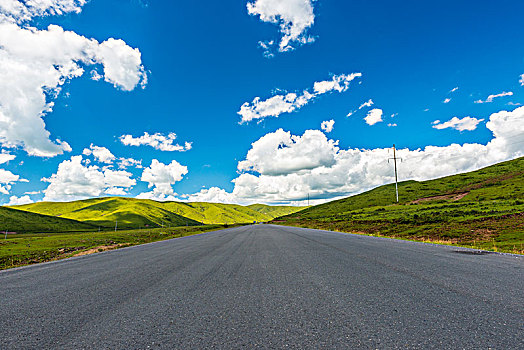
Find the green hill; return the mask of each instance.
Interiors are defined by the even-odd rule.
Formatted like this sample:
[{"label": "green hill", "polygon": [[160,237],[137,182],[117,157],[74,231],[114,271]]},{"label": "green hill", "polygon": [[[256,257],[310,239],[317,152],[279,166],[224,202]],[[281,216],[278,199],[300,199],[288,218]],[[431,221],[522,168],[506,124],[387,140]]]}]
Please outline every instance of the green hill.
[{"label": "green hill", "polygon": [[0,207],[0,230],[2,231],[6,230],[10,232],[24,233],[31,232],[59,232],[86,231],[95,230],[94,226],[87,223],[78,222],[78,221],[51,216],[17,210],[5,207]]},{"label": "green hill", "polygon": [[[399,204],[409,204],[415,201],[419,203],[450,202],[473,202],[507,199],[524,199],[524,156],[517,159],[497,164],[475,171],[422,182],[412,181],[399,182]],[[339,213],[376,206],[384,206],[395,204],[395,184],[388,184],[357,195],[315,206],[300,212],[301,217],[319,217],[335,213]]]},{"label": "green hill", "polygon": [[134,228],[147,226],[176,226],[193,225],[201,223],[208,224],[227,224],[269,221],[280,215],[291,213],[303,208],[298,207],[282,206],[274,207],[257,204],[254,208],[231,204],[207,203],[161,202],[144,199],[114,197],[98,198],[69,202],[41,202],[18,206],[12,208],[26,211],[76,220],[98,226],[107,227],[113,227],[118,220],[118,227],[125,228]]},{"label": "green hill", "polygon": [[270,206],[262,204],[254,204],[246,206],[249,208],[260,213],[273,217],[273,218],[294,213],[302,210],[307,207],[301,207],[279,206]]},{"label": "green hill", "polygon": [[399,204],[395,203],[395,184],[384,185],[361,194],[311,207],[296,213],[275,219],[279,223],[308,227],[323,228],[351,232],[358,232],[413,239],[426,239],[451,243],[471,245],[481,242],[492,246],[514,251],[521,251],[524,240],[524,157],[504,162],[475,171],[427,181],[407,181],[399,183]]}]

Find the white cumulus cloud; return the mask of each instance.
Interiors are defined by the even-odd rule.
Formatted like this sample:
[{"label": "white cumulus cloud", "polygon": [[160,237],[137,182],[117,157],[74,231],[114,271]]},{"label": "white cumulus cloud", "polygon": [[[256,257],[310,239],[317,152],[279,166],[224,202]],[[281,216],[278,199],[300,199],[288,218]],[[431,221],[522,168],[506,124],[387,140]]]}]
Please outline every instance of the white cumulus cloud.
[{"label": "white cumulus cloud", "polygon": [[70,160],[65,160],[59,164],[57,172],[48,178],[44,178],[41,180],[50,184],[43,192],[45,201],[66,201],[96,197],[106,194],[122,194],[126,194],[126,191],[136,184],[136,180],[132,179],[132,174],[126,171],[121,170],[101,169],[97,166],[92,166],[84,165],[82,155],[72,156]]},{"label": "white cumulus cloud", "polygon": [[146,77],[138,49],[131,48],[121,40],[111,38],[101,43],[94,39],[90,39],[56,25],[50,25],[45,29],[38,29],[30,26],[29,20],[36,16],[58,15],[70,12],[79,12],[85,1],[62,0],[35,0],[22,2],[9,0],[2,0],[0,4],[0,144],[4,147],[22,147],[29,155],[49,157],[71,151],[71,147],[64,141],[51,138],[51,134],[46,128],[43,117],[52,112],[55,99],[61,91],[62,86],[68,81],[84,74],[84,68],[90,65],[100,65],[104,72],[104,80],[123,90],[131,90],[138,84],[145,84]]},{"label": "white cumulus cloud", "polygon": [[454,117],[446,122],[441,122],[437,120],[433,122],[433,128],[438,129],[452,128],[459,131],[465,131],[463,130],[471,131],[475,130],[480,122],[481,122],[485,119],[480,119],[472,117],[466,117],[462,118]]},{"label": "white cumulus cloud", "polygon": [[110,152],[110,150],[104,147],[94,146],[96,145],[91,144],[89,148],[85,148],[82,153],[87,156],[93,155],[94,158],[101,163],[112,164],[116,157]]},{"label": "white cumulus cloud", "polygon": [[30,20],[34,17],[39,17],[53,15],[62,15],[68,13],[80,13],[82,7],[86,2],[86,0],[31,0],[27,1],[11,0],[2,0],[0,3],[0,16],[3,16],[5,21],[7,19],[19,23]]},{"label": "white cumulus cloud", "polygon": [[373,125],[377,123],[382,122],[383,111],[380,109],[377,108],[370,110],[364,119],[367,124],[369,125]]},{"label": "white cumulus cloud", "polygon": [[333,130],[335,121],[334,120],[331,120],[327,121],[323,121],[321,124],[321,128],[324,132],[328,133],[332,131]]},{"label": "white cumulus cloud", "polygon": [[10,206],[17,205],[21,205],[33,203],[33,201],[30,197],[29,195],[24,195],[20,197],[14,196],[12,196],[9,198],[9,202],[5,205]]},{"label": "white cumulus cloud", "polygon": [[216,187],[212,187],[208,189],[203,189],[199,192],[189,195],[184,196],[186,201],[193,202],[203,202],[226,203],[234,203],[235,199],[234,195],[228,192],[223,189]]},{"label": "white cumulus cloud", "polygon": [[[278,51],[283,52],[293,50],[296,46],[313,42],[314,38],[307,35],[307,31],[314,23],[315,16],[313,6],[314,0],[256,0],[247,4],[247,9],[249,14],[255,16],[259,16],[261,21],[279,25],[282,37],[278,45]],[[261,46],[266,49],[266,54],[268,54],[275,41],[260,42]]]},{"label": "white cumulus cloud", "polygon": [[16,156],[7,152],[3,150],[2,151],[0,154],[0,164],[2,164],[10,161],[16,158]]},{"label": "white cumulus cloud", "polygon": [[183,176],[188,173],[187,167],[182,165],[175,160],[174,160],[169,164],[160,163],[157,159],[153,159],[150,167],[144,168],[141,178],[141,181],[147,182],[149,188],[153,188],[152,191],[143,193],[138,196],[140,198],[145,198],[161,200],[171,200],[175,194],[172,185],[182,180]]},{"label": "white cumulus cloud", "polygon": [[320,95],[335,91],[340,92],[344,92],[348,90],[350,82],[356,78],[363,75],[360,73],[335,75],[329,80],[315,82],[313,88],[313,94],[305,89],[301,94],[293,93],[279,94],[264,100],[259,97],[255,97],[251,103],[245,102],[237,113],[241,116],[241,123],[245,123],[256,119],[260,120],[269,117],[278,117],[284,113],[290,113],[301,108]]},{"label": "white cumulus cloud", "polygon": [[27,182],[27,180],[21,179],[19,175],[14,174],[11,172],[7,170],[3,169],[0,168],[0,193],[3,194],[8,195],[12,185],[16,182],[22,181],[23,182]]},{"label": "white cumulus cloud", "polygon": [[119,169],[125,169],[129,167],[142,168],[143,168],[141,160],[137,160],[132,158],[128,158],[120,157],[118,161],[118,165]]},{"label": "white cumulus cloud", "polygon": [[158,150],[165,151],[177,151],[181,152],[190,150],[192,147],[192,142],[185,142],[183,146],[175,142],[177,135],[174,133],[169,133],[167,136],[160,133],[150,134],[146,132],[142,136],[138,137],[134,137],[131,135],[123,135],[119,138],[122,144],[129,146],[138,146],[145,145],[150,146]]},{"label": "white cumulus cloud", "polygon": [[267,134],[252,144],[252,148],[248,152],[245,160],[238,162],[238,170],[242,172],[252,171],[265,175],[269,175],[273,176],[297,171],[317,168],[322,166],[327,167],[332,166],[336,161],[334,157],[338,150],[338,143],[332,140],[328,140],[324,133],[318,130],[306,130],[302,136],[296,136],[279,128],[277,131]]}]

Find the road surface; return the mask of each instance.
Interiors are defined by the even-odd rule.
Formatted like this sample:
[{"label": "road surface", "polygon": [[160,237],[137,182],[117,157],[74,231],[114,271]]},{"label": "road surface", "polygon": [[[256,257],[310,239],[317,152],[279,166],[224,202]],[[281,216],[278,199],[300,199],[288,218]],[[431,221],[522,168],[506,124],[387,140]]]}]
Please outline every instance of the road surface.
[{"label": "road surface", "polygon": [[456,248],[313,230],[267,225],[241,227],[0,272],[0,348],[5,349],[29,348],[100,349],[194,349],[207,348],[390,349],[396,348],[511,349],[524,348],[524,261],[522,257],[499,254],[472,254]]}]

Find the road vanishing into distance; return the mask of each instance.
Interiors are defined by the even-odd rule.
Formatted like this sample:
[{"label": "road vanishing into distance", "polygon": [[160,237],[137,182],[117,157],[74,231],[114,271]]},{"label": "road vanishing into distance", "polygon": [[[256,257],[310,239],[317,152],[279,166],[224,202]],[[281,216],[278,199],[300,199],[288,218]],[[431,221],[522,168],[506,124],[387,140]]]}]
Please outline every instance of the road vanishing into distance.
[{"label": "road vanishing into distance", "polygon": [[203,348],[392,349],[396,348],[487,349],[524,349],[524,258],[512,255],[496,254],[474,254],[466,249],[314,230],[267,225],[240,227],[0,272],[0,349],[32,348],[37,349],[198,349]]}]

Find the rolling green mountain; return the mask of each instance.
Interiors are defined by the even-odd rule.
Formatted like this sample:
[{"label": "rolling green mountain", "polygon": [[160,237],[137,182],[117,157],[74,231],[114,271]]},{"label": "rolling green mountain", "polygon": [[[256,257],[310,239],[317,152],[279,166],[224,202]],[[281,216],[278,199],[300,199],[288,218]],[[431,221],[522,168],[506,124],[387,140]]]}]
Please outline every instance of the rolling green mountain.
[{"label": "rolling green mountain", "polygon": [[304,209],[307,207],[300,207],[278,206],[271,206],[260,204],[253,204],[246,206],[249,208],[260,213],[265,214],[274,218],[280,216],[290,214]]},{"label": "rolling green mountain", "polygon": [[201,223],[208,224],[226,224],[268,221],[277,216],[298,211],[303,208],[295,207],[256,205],[256,210],[249,207],[230,204],[207,203],[159,202],[153,200],[117,197],[109,197],[105,198],[98,198],[69,202],[42,202],[12,207],[19,210],[71,219],[103,227],[114,227],[117,220],[120,228],[135,228],[147,226],[176,226],[193,225]]},{"label": "rolling green mountain", "polygon": [[473,247],[519,253],[524,253],[524,157],[501,163],[475,171],[427,181],[407,181],[399,183],[399,204],[395,202],[395,184],[384,185],[357,195],[308,208],[299,212],[277,218],[273,221],[280,224],[393,237],[464,245]]},{"label": "rolling green mountain", "polygon": [[88,231],[95,230],[96,227],[87,223],[80,222],[73,220],[52,216],[45,215],[17,210],[5,207],[0,207],[0,231],[5,231],[21,233],[32,232],[60,232],[83,231]]}]

